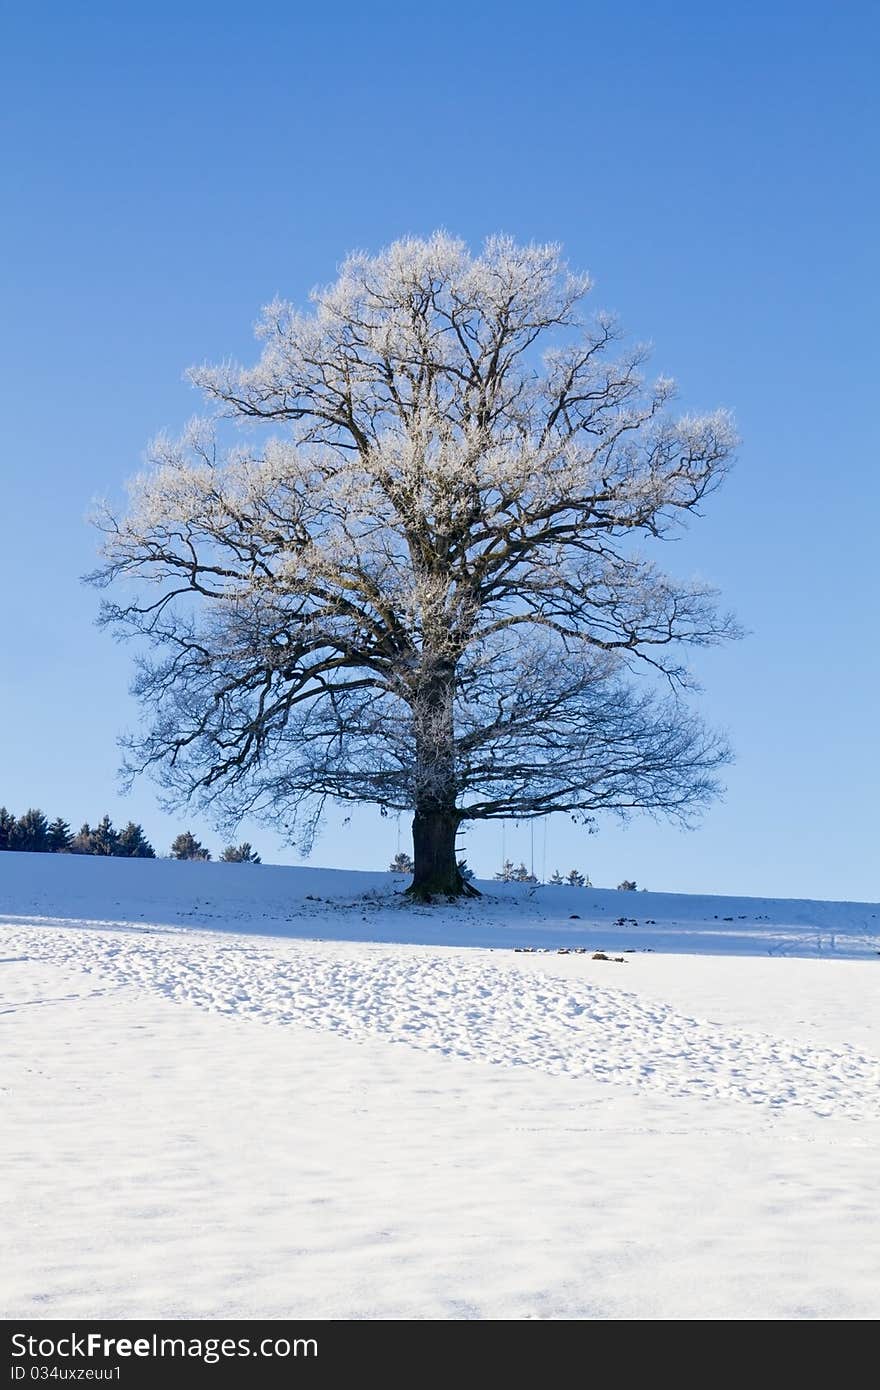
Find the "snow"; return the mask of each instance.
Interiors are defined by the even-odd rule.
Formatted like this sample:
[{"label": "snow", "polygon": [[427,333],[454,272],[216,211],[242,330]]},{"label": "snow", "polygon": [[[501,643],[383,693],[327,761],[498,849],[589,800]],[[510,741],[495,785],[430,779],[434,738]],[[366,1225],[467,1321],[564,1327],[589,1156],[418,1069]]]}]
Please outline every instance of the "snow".
[{"label": "snow", "polygon": [[480,883],[488,898],[443,909],[410,907],[401,896],[409,879],[397,875],[321,868],[118,859],[82,856],[4,854],[0,858],[0,909],[6,918],[24,916],[72,922],[143,923],[172,926],[193,924],[217,930],[298,937],[496,948],[580,946],[618,951],[635,948],[694,953],[875,958],[880,952],[880,904],[722,897],[515,884]]},{"label": "snow", "polygon": [[[658,1318],[868,1318],[876,1315],[880,1274],[875,1157],[880,1136],[880,967],[877,905],[809,903],[486,885],[492,900],[434,910],[402,907],[390,876],[322,870],[0,854],[0,1027],[0,1161],[13,1177],[4,1223],[0,1310],[5,1317]],[[592,947],[606,946],[623,961],[592,959]]]}]

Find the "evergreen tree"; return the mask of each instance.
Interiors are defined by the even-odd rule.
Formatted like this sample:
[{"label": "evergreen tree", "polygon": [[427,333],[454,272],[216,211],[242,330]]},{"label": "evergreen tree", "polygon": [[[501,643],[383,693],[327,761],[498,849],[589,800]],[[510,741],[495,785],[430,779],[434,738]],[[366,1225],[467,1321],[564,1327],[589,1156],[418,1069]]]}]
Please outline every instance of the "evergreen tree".
[{"label": "evergreen tree", "polygon": [[113,826],[109,816],[105,814],[99,824],[91,833],[91,853],[103,856],[113,856],[117,854],[119,839],[118,834]]},{"label": "evergreen tree", "polygon": [[92,834],[93,834],[88,822],[85,822],[72,840],[70,847],[70,852],[76,854],[93,854]]},{"label": "evergreen tree", "polygon": [[237,846],[230,845],[225,847],[220,857],[221,862],[256,864],[261,864],[261,858],[253,849],[249,842],[243,842]]},{"label": "evergreen tree", "polygon": [[130,820],[117,836],[117,845],[114,853],[121,857],[146,858],[155,858],[155,851],[146,838],[140,825]]},{"label": "evergreen tree", "polygon": [[528,870],[524,863],[521,862],[514,872],[513,878],[516,882],[533,884],[538,882],[536,876]]},{"label": "evergreen tree", "polygon": [[69,824],[62,817],[57,817],[48,827],[48,848],[51,852],[60,853],[65,853],[70,851],[72,840],[72,836]]},{"label": "evergreen tree", "polygon": [[211,854],[188,830],[177,835],[171,846],[170,854],[173,859],[184,861],[207,861],[211,859]]},{"label": "evergreen tree", "polygon": [[628,880],[624,880],[618,884],[618,891],[636,891],[637,887],[636,881]]},{"label": "evergreen tree", "polygon": [[14,838],[16,823],[15,816],[3,805],[0,809],[0,851],[14,849]]},{"label": "evergreen tree", "polygon": [[463,858],[458,860],[458,869],[463,881],[467,883],[472,882],[475,877],[475,872],[468,866],[466,859]]},{"label": "evergreen tree", "polygon": [[572,886],[576,886],[581,887],[585,886],[585,877],[581,874],[576,869],[572,869],[566,877],[566,883]]},{"label": "evergreen tree", "polygon": [[495,873],[494,878],[499,881],[504,882],[510,882],[515,881],[516,875],[516,871],[512,862],[508,859],[503,862],[501,870]]},{"label": "evergreen tree", "polygon": [[30,808],[18,819],[13,836],[13,848],[27,852],[46,852],[49,847],[49,829],[46,817],[40,809]]},{"label": "evergreen tree", "polygon": [[549,883],[553,885],[560,885],[564,884],[565,880],[558,870],[557,868],[551,876]]},{"label": "evergreen tree", "polygon": [[414,871],[414,864],[411,856],[407,853],[402,851],[396,854],[389,867],[389,872],[411,875]]}]

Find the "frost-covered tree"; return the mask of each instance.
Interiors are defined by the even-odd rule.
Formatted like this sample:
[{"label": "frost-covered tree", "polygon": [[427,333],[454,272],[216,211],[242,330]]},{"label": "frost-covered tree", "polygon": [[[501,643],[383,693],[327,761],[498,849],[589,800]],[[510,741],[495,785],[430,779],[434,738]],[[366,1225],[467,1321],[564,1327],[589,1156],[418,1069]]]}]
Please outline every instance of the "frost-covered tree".
[{"label": "frost-covered tree", "polygon": [[616,886],[619,891],[636,891],[637,887],[636,881],[628,880],[624,880]]},{"label": "frost-covered tree", "polygon": [[397,853],[389,866],[389,871],[394,873],[412,875],[414,871],[414,864],[410,855],[406,851],[401,851]]},{"label": "frost-covered tree", "polygon": [[155,858],[155,851],[147,839],[140,824],[129,821],[118,833],[116,847],[113,852],[120,857],[145,858]]},{"label": "frost-covered tree", "polygon": [[585,876],[576,869],[572,869],[566,877],[565,881],[568,885],[573,886],[581,887],[585,886],[586,881]]},{"label": "frost-covered tree", "polygon": [[57,817],[48,827],[47,835],[48,839],[47,847],[52,853],[68,853],[71,847],[72,837],[70,826],[62,817]]},{"label": "frost-covered tree", "polygon": [[49,829],[47,819],[43,812],[36,808],[31,808],[18,818],[12,835],[12,848],[20,851],[33,852],[46,852],[49,848]]},{"label": "frost-covered tree", "polygon": [[92,578],[101,585],[130,583],[103,615],[118,631],[148,638],[156,656],[141,663],[135,686],[149,717],[127,753],[130,773],[153,769],[174,799],[195,802],[230,824],[246,813],[261,815],[308,848],[327,802],[366,802],[413,815],[414,895],[468,892],[456,863],[456,830],[467,820],[532,818],[560,811],[587,822],[594,812],[646,808],[684,819],[713,795],[726,748],[688,709],[682,647],[714,643],[734,633],[705,583],[673,581],[636,542],[654,542],[695,511],[724,475],[735,437],[726,413],[671,415],[672,382],[643,380],[644,347],[626,347],[612,318],[581,316],[589,280],[568,271],[556,246],[518,246],[506,237],[491,237],[479,255],[444,233],[347,258],[334,285],[315,291],[310,312],[272,302],[261,320],[262,355],[254,366],[202,366],[190,374],[220,415],[251,427],[231,439],[217,422],[194,421],[179,440],[161,436],[133,486],[128,514],[102,513],[106,563]]},{"label": "frost-covered tree", "polygon": [[565,880],[558,869],[554,871],[549,880],[550,885],[560,886],[564,884]]},{"label": "frost-covered tree", "polygon": [[179,833],[172,844],[170,850],[171,858],[178,860],[195,861],[209,861],[211,857],[210,851],[188,831]]},{"label": "frost-covered tree", "polygon": [[249,842],[243,842],[238,845],[229,845],[225,847],[220,856],[220,862],[235,863],[261,864],[261,856],[255,852]]},{"label": "frost-covered tree", "polygon": [[516,870],[512,860],[505,859],[500,870],[494,874],[495,881],[508,882],[516,881]]}]

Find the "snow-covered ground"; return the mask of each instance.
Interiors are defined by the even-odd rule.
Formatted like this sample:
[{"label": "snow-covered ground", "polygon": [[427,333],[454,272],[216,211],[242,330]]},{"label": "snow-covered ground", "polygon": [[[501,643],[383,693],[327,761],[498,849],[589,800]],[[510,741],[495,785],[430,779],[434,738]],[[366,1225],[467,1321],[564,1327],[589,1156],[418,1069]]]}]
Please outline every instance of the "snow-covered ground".
[{"label": "snow-covered ground", "polygon": [[[434,910],[403,907],[390,877],[321,870],[0,854],[1,1053],[0,1156],[6,1178],[0,1313],[41,1317],[188,1316],[731,1318],[871,1318],[880,1310],[880,1225],[875,1194],[880,1122],[880,906],[488,886],[489,900]],[[593,960],[595,947],[622,960]]]},{"label": "snow-covered ground", "polygon": [[410,907],[401,896],[408,879],[391,875],[317,868],[198,863],[7,853],[0,855],[0,910],[6,920],[20,916],[74,922],[201,926],[230,932],[358,941],[500,948],[580,946],[618,951],[635,948],[694,953],[872,958],[880,956],[880,904],[724,897],[492,883],[480,884],[487,897],[444,909]]}]

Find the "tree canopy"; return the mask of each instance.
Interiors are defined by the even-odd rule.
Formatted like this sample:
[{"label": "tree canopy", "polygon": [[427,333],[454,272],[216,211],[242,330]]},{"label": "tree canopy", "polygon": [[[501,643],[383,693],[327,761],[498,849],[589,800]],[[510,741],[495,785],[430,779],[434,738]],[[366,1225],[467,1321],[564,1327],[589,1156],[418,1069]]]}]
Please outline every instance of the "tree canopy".
[{"label": "tree canopy", "polygon": [[685,697],[692,683],[682,652],[736,635],[706,583],[672,580],[644,548],[695,512],[724,476],[735,438],[727,412],[673,415],[671,380],[644,381],[645,348],[626,345],[612,317],[582,317],[589,280],[568,270],[557,246],[525,246],[493,236],[478,256],[447,234],[348,257],[334,284],[314,292],[308,313],[279,300],[266,307],[259,325],[262,353],[254,366],[202,366],[189,374],[220,416],[249,427],[230,440],[219,418],[193,420],[181,438],[159,437],[132,488],[129,512],[102,511],[106,561],[92,579],[120,593],[104,606],[104,621],[153,645],[154,655],[142,657],[135,686],[148,718],[128,747],[129,772],[152,769],[177,800],[193,800],[230,825],[245,813],[261,814],[308,849],[328,798],[414,812],[415,893],[465,891],[455,858],[455,832],[461,821],[646,808],[685,818],[715,795],[727,745],[698,720]]}]

